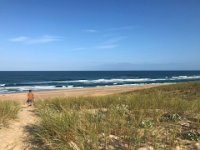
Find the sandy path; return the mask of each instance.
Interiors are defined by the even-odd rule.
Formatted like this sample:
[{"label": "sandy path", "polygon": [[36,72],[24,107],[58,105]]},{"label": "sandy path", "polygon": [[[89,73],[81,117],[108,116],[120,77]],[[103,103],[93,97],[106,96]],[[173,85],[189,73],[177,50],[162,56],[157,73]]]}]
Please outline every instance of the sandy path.
[{"label": "sandy path", "polygon": [[32,148],[31,144],[26,141],[30,136],[28,132],[27,131],[27,126],[29,126],[36,123],[38,119],[35,114],[34,111],[34,107],[22,106],[22,108],[20,112],[19,113],[18,118],[16,121],[12,121],[9,126],[8,128],[4,128],[0,130],[0,150],[27,150]]}]

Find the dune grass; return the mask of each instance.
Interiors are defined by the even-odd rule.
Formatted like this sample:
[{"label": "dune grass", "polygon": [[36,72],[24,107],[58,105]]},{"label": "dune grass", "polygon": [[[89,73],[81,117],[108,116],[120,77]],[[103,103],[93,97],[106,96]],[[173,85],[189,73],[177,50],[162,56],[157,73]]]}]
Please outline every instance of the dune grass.
[{"label": "dune grass", "polygon": [[20,108],[18,103],[13,101],[0,101],[0,129],[2,126],[6,126],[9,120],[14,119],[17,117],[18,112]]},{"label": "dune grass", "polygon": [[105,149],[120,149],[129,150],[136,149],[143,147],[151,146],[155,149],[172,149],[178,146],[189,149],[194,149],[194,143],[200,139],[200,82],[195,83],[189,83],[170,85],[148,89],[109,96],[97,97],[60,98],[49,100],[42,100],[37,103],[38,113],[41,119],[41,123],[34,128],[34,139],[39,143],[43,144],[44,148],[61,150],[66,149],[96,150]]}]

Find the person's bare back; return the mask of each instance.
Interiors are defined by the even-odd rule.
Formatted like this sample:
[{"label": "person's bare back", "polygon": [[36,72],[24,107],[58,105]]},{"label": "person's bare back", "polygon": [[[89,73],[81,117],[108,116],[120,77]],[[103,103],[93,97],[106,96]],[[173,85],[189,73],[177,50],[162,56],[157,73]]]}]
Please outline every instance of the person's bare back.
[{"label": "person's bare back", "polygon": [[27,95],[27,102],[28,106],[32,106],[34,101],[34,95],[30,89]]}]

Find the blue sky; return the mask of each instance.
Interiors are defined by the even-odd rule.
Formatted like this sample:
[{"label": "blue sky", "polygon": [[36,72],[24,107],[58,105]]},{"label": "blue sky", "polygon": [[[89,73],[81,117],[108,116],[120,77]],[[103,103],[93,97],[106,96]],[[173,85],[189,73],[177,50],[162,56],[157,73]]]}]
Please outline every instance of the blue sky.
[{"label": "blue sky", "polygon": [[200,70],[200,65],[200,0],[0,0],[0,70]]}]

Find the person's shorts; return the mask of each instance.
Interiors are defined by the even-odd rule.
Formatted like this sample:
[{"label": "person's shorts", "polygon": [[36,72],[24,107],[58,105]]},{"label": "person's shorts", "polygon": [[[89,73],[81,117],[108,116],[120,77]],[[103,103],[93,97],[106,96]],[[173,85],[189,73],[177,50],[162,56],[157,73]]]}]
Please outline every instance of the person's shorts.
[{"label": "person's shorts", "polygon": [[28,98],[27,103],[28,105],[32,105],[33,101],[34,100],[29,100]]}]

